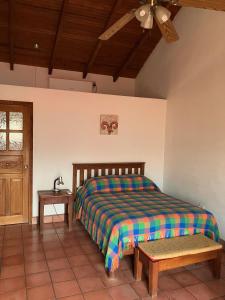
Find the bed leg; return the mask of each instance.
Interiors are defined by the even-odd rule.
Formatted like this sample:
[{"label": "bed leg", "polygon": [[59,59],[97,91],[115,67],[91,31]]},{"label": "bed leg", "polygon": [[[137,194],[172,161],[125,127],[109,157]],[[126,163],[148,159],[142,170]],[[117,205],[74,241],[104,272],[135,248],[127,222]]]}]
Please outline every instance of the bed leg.
[{"label": "bed leg", "polygon": [[116,279],[116,275],[115,272],[109,271],[107,272],[109,279]]}]

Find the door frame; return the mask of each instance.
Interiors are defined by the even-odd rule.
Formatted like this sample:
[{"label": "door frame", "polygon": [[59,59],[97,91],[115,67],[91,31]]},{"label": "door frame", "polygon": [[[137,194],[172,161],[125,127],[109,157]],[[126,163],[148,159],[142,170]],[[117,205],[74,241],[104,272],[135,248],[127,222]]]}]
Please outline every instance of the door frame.
[{"label": "door frame", "polygon": [[14,101],[8,100],[0,100],[0,105],[21,105],[27,108],[28,108],[29,113],[30,117],[29,139],[30,139],[29,159],[29,178],[28,197],[28,223],[31,224],[32,224],[32,216],[33,196],[33,102]]}]

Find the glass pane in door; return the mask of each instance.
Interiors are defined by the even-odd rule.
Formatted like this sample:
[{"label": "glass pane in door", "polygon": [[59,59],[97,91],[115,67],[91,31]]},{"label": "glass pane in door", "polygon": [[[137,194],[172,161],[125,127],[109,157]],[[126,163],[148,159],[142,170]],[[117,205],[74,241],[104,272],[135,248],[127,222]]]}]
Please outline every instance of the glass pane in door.
[{"label": "glass pane in door", "polygon": [[10,112],[9,115],[9,129],[12,130],[22,130],[23,128],[23,113],[19,112]]},{"label": "glass pane in door", "polygon": [[0,129],[5,130],[6,128],[6,112],[4,112],[0,111]]},{"label": "glass pane in door", "polygon": [[0,150],[4,151],[5,149],[6,151],[6,133],[4,132],[0,132]]},{"label": "glass pane in door", "polygon": [[9,150],[11,150],[18,151],[23,149],[23,133],[9,133]]}]

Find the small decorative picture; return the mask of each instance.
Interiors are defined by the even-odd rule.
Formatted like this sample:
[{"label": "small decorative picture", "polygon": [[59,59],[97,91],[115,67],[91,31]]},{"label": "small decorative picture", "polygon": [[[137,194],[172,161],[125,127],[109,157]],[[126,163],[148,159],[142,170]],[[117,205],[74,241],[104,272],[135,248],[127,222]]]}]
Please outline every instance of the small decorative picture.
[{"label": "small decorative picture", "polygon": [[118,133],[118,115],[100,115],[100,134],[103,135],[117,135]]}]

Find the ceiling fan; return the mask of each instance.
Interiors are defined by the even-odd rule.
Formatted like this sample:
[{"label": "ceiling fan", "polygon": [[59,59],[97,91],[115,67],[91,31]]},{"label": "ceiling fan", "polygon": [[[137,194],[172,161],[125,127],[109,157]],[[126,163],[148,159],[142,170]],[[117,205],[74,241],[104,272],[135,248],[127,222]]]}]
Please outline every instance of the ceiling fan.
[{"label": "ceiling fan", "polygon": [[153,29],[153,19],[156,23],[167,42],[173,42],[178,41],[179,37],[173,24],[170,18],[171,17],[171,13],[167,6],[174,5],[188,7],[202,8],[223,11],[225,11],[225,0],[140,0],[141,6],[137,9],[133,9],[127,13],[103,33],[99,37],[100,40],[108,40],[132,20],[135,18],[140,22],[140,26],[144,29]]}]

